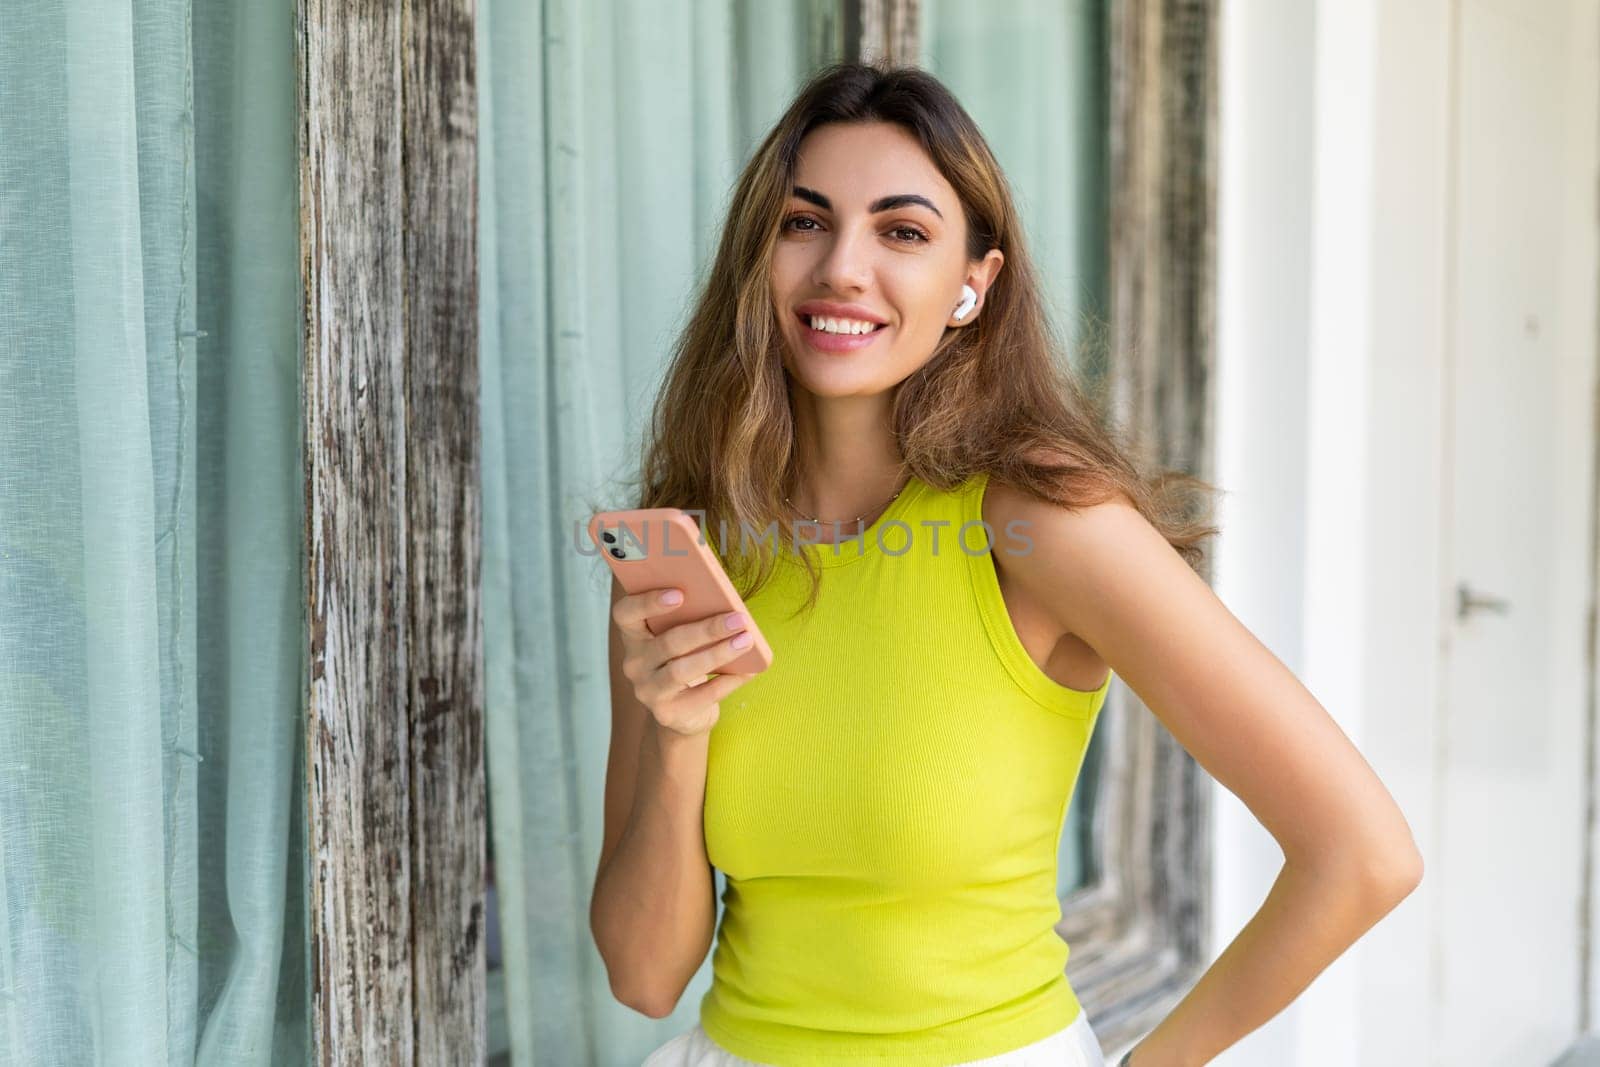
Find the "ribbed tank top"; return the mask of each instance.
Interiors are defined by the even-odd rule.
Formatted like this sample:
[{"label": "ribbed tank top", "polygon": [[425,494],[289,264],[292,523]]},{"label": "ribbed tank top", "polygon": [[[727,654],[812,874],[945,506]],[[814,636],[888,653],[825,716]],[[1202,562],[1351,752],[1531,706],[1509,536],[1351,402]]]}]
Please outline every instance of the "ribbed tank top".
[{"label": "ribbed tank top", "polygon": [[988,474],[979,473],[951,492],[914,478],[863,535],[839,545],[802,545],[823,569],[819,597],[812,611],[788,618],[807,592],[805,571],[792,559],[793,529],[779,531],[786,549],[772,580],[746,602],[774,651],[774,665],[726,697],[710,737],[703,827],[710,861],[727,879],[713,957],[713,983],[700,1005],[700,1023],[715,1041],[745,1059],[800,1067],[876,1063],[931,1067],[987,1057],[1030,1044],[1073,1023],[1081,1006],[1063,970],[1070,950],[1058,933],[1057,857],[1067,807],[1112,674],[1092,693],[1060,686],[1031,659],[1010,621],[991,555],[1027,548],[1032,538],[983,525],[981,505]]}]

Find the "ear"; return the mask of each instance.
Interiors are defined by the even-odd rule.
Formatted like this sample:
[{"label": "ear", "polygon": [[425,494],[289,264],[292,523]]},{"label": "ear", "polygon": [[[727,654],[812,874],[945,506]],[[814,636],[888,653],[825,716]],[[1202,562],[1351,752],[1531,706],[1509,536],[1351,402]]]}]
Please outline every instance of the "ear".
[{"label": "ear", "polygon": [[978,295],[977,302],[970,313],[960,320],[954,319],[954,305],[946,325],[957,327],[969,325],[976,320],[984,305],[987,290],[1001,270],[1004,260],[1004,254],[997,248],[989,250],[982,260],[976,261],[969,267],[964,283],[972,287]]}]

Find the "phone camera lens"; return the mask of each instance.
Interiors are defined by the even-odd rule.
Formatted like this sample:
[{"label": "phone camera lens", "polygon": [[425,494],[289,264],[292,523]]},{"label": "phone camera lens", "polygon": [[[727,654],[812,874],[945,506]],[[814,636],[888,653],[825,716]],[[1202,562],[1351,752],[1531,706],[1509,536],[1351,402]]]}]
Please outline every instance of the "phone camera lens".
[{"label": "phone camera lens", "polygon": [[608,531],[602,531],[601,536],[602,540],[609,544],[615,544],[617,539],[615,535]]},{"label": "phone camera lens", "polygon": [[610,549],[611,554],[616,558],[621,559],[626,559],[626,554],[622,549],[614,547]]}]

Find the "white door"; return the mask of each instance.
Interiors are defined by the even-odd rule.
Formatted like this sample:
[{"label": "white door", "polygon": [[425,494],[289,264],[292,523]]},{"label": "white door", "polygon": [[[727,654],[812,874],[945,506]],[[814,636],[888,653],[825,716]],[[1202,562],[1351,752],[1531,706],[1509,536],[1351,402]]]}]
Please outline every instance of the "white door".
[{"label": "white door", "polygon": [[1447,351],[1442,585],[1444,608],[1433,849],[1426,870],[1434,900],[1430,934],[1431,1042],[1433,1064],[1548,1064],[1578,1036],[1584,967],[1585,747],[1586,743],[1585,616],[1591,602],[1592,415],[1596,342],[1596,130],[1600,120],[1596,71],[1600,29],[1596,0],[1457,0],[1454,58],[1452,197],[1448,200]]}]

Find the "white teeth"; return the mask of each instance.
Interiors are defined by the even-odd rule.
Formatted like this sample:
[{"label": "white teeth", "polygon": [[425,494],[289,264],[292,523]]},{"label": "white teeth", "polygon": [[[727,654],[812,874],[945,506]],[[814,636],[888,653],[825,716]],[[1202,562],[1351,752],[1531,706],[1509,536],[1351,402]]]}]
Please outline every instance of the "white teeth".
[{"label": "white teeth", "polygon": [[820,331],[839,334],[862,334],[870,332],[876,328],[879,324],[863,321],[809,316],[809,322],[812,328]]}]

